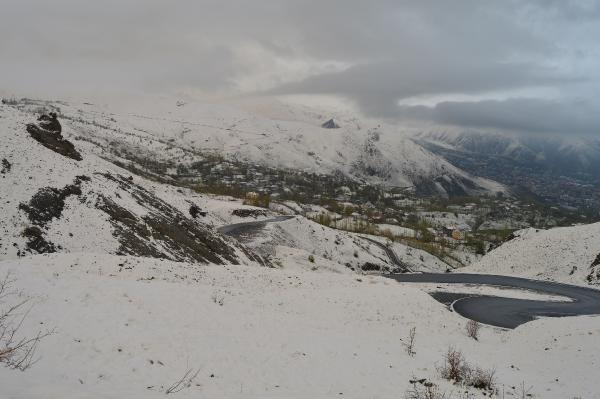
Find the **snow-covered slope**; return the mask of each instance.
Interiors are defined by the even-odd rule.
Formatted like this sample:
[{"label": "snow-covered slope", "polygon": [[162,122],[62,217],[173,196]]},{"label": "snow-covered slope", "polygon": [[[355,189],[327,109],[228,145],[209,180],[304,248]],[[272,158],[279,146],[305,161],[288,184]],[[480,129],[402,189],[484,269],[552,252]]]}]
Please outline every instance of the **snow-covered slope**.
[{"label": "snow-covered slope", "polygon": [[[0,157],[10,165],[1,175],[0,183],[4,200],[0,204],[0,210],[5,217],[0,222],[3,232],[0,238],[0,259],[13,258],[33,253],[64,252],[87,252],[146,256],[180,260],[217,263],[236,263],[263,262],[270,258],[285,266],[285,257],[293,252],[298,264],[312,255],[318,260],[310,263],[309,268],[319,267],[344,272],[354,270],[398,270],[384,250],[357,235],[324,227],[301,217],[283,223],[269,224],[260,237],[253,237],[242,247],[238,241],[220,236],[215,228],[228,224],[264,219],[273,216],[272,212],[261,209],[259,216],[247,218],[235,216],[236,209],[257,210],[229,197],[195,193],[189,189],[153,182],[132,174],[101,158],[102,148],[88,141],[75,139],[81,132],[80,128],[65,124],[62,135],[73,142],[83,159],[79,161],[64,156],[40,144],[26,131],[26,125],[32,121],[32,114],[4,105],[0,110],[0,127],[6,134]],[[446,270],[432,258],[417,251],[405,260],[416,270]],[[193,220],[189,212],[192,204],[207,213]],[[402,245],[398,253],[406,253]]]},{"label": "snow-covered slope", "polygon": [[[378,121],[360,120],[351,115],[340,114],[336,116],[339,129],[325,129],[321,125],[329,116],[279,103],[266,110],[244,110],[241,106],[217,104],[177,102],[171,99],[160,99],[152,103],[140,103],[127,109],[111,106],[84,104],[53,103],[80,139],[100,144],[103,156],[114,156],[115,152],[127,159],[127,154],[150,159],[175,160],[179,163],[192,162],[203,154],[212,153],[226,158],[249,163],[321,174],[333,174],[339,172],[349,178],[402,187],[413,187],[422,192],[460,195],[504,191],[503,186],[492,181],[472,176],[415,143],[396,126],[382,124]],[[30,110],[47,105],[38,101],[18,106]]]},{"label": "snow-covered slope", "polygon": [[[450,345],[461,351],[473,367],[494,368],[499,390],[509,398],[518,396],[521,383],[534,399],[597,398],[597,365],[600,360],[597,344],[600,337],[600,317],[537,320],[510,331],[483,326],[478,342],[464,333],[465,320],[417,289],[380,277],[358,277],[322,272],[304,272],[240,266],[197,267],[193,265],[161,260],[86,254],[53,254],[0,262],[0,276],[10,271],[18,289],[34,299],[34,305],[19,333],[27,335],[53,328],[56,332],[42,341],[36,351],[41,360],[25,372],[0,367],[0,396],[4,399],[113,399],[190,398],[402,398],[412,379],[426,379],[438,384],[447,397],[479,398],[490,397],[481,391],[457,386],[440,378],[437,368]],[[409,357],[403,344],[411,328],[416,327],[415,355]],[[191,382],[185,381],[176,395],[164,393],[190,370]]]},{"label": "snow-covered slope", "polygon": [[547,230],[525,229],[514,233],[514,238],[485,255],[480,261],[463,270],[473,272],[512,275],[579,284],[593,283],[597,285],[600,281],[600,223],[587,225],[555,228]]},{"label": "snow-covered slope", "polygon": [[[2,168],[0,175],[0,259],[10,259],[32,253],[65,252],[87,252],[146,256],[205,263],[249,263],[254,259],[254,255],[233,241],[217,233],[210,225],[223,220],[218,211],[212,212],[204,218],[193,219],[188,212],[192,204],[202,207],[208,205],[210,199],[199,201],[197,197],[185,196],[183,191],[164,185],[154,184],[117,167],[95,155],[96,148],[90,144],[72,140],[77,133],[67,126],[63,128],[61,139],[54,140],[54,144],[65,145],[66,140],[71,140],[82,159],[78,161],[61,154],[35,140],[25,128],[28,123],[35,121],[32,115],[1,104],[0,109],[0,131],[3,143],[0,149]],[[51,133],[44,133],[45,137],[52,138]]]},{"label": "snow-covered slope", "polygon": [[[357,271],[386,272],[399,272],[408,269],[414,271],[430,271],[442,272],[450,267],[444,262],[424,251],[412,248],[400,243],[391,243],[381,237],[371,236],[333,229],[319,224],[301,217],[297,217],[283,222],[269,225],[264,232],[264,240],[261,244],[261,248],[274,246],[273,252],[282,265],[286,265],[286,259],[291,255],[296,256],[296,265],[312,254],[314,262],[304,263],[307,268],[322,268],[339,271],[353,270]],[[383,248],[373,242],[380,242],[396,255],[401,264],[395,264]],[[257,242],[247,244],[253,249]],[[290,254],[290,248],[295,249]]]}]

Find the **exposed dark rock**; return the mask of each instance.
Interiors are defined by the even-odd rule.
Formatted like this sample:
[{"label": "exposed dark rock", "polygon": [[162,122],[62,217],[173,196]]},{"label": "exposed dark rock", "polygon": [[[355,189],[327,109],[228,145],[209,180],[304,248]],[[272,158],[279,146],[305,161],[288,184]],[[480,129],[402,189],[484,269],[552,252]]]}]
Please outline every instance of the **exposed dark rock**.
[{"label": "exposed dark rock", "polygon": [[221,264],[229,262],[237,265],[238,261],[234,248],[221,236],[207,227],[191,220],[186,215],[140,186],[122,176],[115,176],[107,173],[101,175],[107,179],[119,184],[120,188],[129,193],[136,201],[140,205],[150,211],[147,215],[140,217],[130,212],[105,196],[100,195],[96,204],[97,208],[107,213],[115,229],[114,233],[120,243],[120,253],[124,254],[162,258],[179,261],[194,261],[202,263],[212,263]]},{"label": "exposed dark rock", "polygon": [[600,253],[599,253],[591,264],[590,267],[591,270],[586,279],[587,279],[588,283],[593,284],[600,284]]},{"label": "exposed dark rock", "polygon": [[78,176],[72,184],[66,186],[61,189],[50,187],[46,187],[39,190],[31,199],[28,204],[22,203],[18,207],[25,212],[31,222],[41,227],[43,227],[54,218],[60,218],[64,207],[65,199],[72,195],[81,195],[80,185],[82,181],[86,181],[90,178],[86,176]]},{"label": "exposed dark rock", "polygon": [[64,156],[78,161],[82,160],[81,154],[77,151],[72,143],[62,137],[61,130],[62,130],[55,113],[51,113],[51,115],[42,115],[38,120],[40,121],[39,126],[34,124],[28,124],[26,128],[28,133],[38,142],[47,148]]},{"label": "exposed dark rock", "polygon": [[2,165],[2,169],[0,170],[0,174],[4,174],[9,173],[12,167],[12,165],[8,160],[3,158],[1,162]]},{"label": "exposed dark rock", "polygon": [[341,127],[336,123],[334,119],[333,118],[325,122],[320,126],[327,129],[336,129]]},{"label": "exposed dark rock", "polygon": [[57,114],[55,112],[51,112],[48,114],[41,115],[38,119],[39,127],[47,131],[60,135],[62,130],[61,125],[57,118]]},{"label": "exposed dark rock", "polygon": [[362,265],[361,266],[361,270],[366,271],[379,271],[381,270],[381,266],[379,265],[368,262],[367,262]]},{"label": "exposed dark rock", "polygon": [[359,155],[352,165],[352,173],[360,176],[371,177],[376,177],[385,180],[390,179],[393,171],[393,165],[381,152],[376,143],[379,139],[379,135],[374,132],[369,132]]},{"label": "exposed dark rock", "polygon": [[588,275],[586,278],[589,284],[598,284],[600,281],[600,268],[596,269],[598,270],[592,270]]},{"label": "exposed dark rock", "polygon": [[96,207],[106,213],[110,218],[111,223],[115,229],[113,235],[119,240],[120,246],[118,255],[130,255],[143,256],[157,258],[168,258],[165,254],[152,245],[150,241],[150,233],[149,229],[143,221],[139,219],[133,214],[110,199],[104,196],[100,195],[96,203]]},{"label": "exposed dark rock", "polygon": [[518,237],[513,231],[512,233],[511,233],[504,239],[502,243],[505,243],[514,239]]},{"label": "exposed dark rock", "polygon": [[205,217],[207,214],[207,212],[206,211],[202,211],[196,204],[192,204],[189,209],[189,213],[191,217],[195,219],[196,218],[199,216]]},{"label": "exposed dark rock", "polygon": [[267,216],[267,211],[262,209],[249,209],[239,208],[241,209],[236,209],[232,211],[232,215],[245,218],[246,217],[253,217],[255,218],[259,216]]},{"label": "exposed dark rock", "polygon": [[55,253],[57,250],[56,246],[52,243],[44,239],[43,232],[39,227],[35,226],[30,226],[25,229],[22,234],[24,237],[28,238],[27,247],[28,251],[30,252],[34,251],[38,253]]}]

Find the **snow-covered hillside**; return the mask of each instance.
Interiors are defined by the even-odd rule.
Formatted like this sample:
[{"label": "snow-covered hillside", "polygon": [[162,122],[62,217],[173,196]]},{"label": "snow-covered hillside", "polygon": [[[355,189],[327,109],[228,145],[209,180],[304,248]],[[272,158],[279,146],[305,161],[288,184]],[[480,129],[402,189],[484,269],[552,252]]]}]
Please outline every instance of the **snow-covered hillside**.
[{"label": "snow-covered hillside", "polygon": [[[200,199],[173,187],[152,183],[140,177],[132,175],[95,155],[90,144],[76,142],[75,148],[81,156],[81,160],[72,159],[36,141],[25,128],[27,124],[35,121],[33,115],[2,105],[0,109],[0,128],[3,144],[0,148],[2,167],[0,182],[0,215],[0,259],[11,259],[29,254],[59,252],[83,252],[137,255],[205,263],[252,263],[260,260],[236,242],[218,234],[210,225],[228,219],[220,214],[231,212],[226,202],[215,203],[207,217],[195,219],[188,213],[191,206],[205,207],[210,204],[210,198]],[[76,133],[67,126],[62,131],[63,139],[54,140],[53,145],[64,146]],[[45,133],[45,137],[52,138],[53,134]]]},{"label": "snow-covered hillside", "polygon": [[[278,264],[285,268],[290,267],[288,262],[290,255],[295,260],[292,264],[303,264],[305,269],[322,269],[340,272],[354,271],[373,272],[431,271],[442,272],[450,267],[439,259],[424,251],[399,243],[392,243],[383,238],[333,229],[319,224],[302,217],[297,217],[278,223],[268,224],[258,237],[253,237],[251,241],[243,241],[248,247],[265,256],[274,258]],[[393,251],[399,262],[395,263],[383,247]],[[306,261],[310,256],[314,261]]]},{"label": "snow-covered hillside", "polygon": [[[16,287],[35,300],[21,331],[24,335],[54,329],[55,333],[42,340],[38,348],[39,362],[25,372],[0,368],[0,395],[3,399],[92,398],[186,398],[207,397],[230,398],[403,398],[411,380],[426,379],[440,386],[440,391],[452,397],[484,398],[482,391],[456,386],[440,378],[438,368],[449,346],[459,349],[473,366],[495,369],[500,395],[519,398],[521,383],[533,398],[597,398],[596,376],[600,353],[595,349],[600,335],[599,317],[536,320],[511,331],[485,327],[476,342],[464,333],[465,320],[417,289],[381,277],[349,276],[319,271],[305,272],[241,266],[218,266],[204,267],[155,259],[85,254],[53,254],[0,262],[0,275],[11,271]],[[415,356],[408,356],[404,344],[412,327],[416,327]],[[164,394],[188,373],[177,394]]]},{"label": "snow-covered hillside", "polygon": [[[207,154],[217,154],[236,161],[321,174],[341,173],[349,178],[402,187],[414,187],[421,192],[460,195],[504,191],[504,187],[492,181],[470,175],[430,152],[414,142],[396,126],[383,124],[379,121],[360,120],[351,115],[341,114],[335,119],[340,128],[328,129],[321,126],[330,116],[280,103],[260,112],[235,105],[177,102],[171,98],[149,103],[142,103],[125,109],[110,105],[104,106],[86,104],[52,103],[80,139],[96,143],[102,148],[100,155],[114,157],[115,152],[127,159],[128,152],[136,156],[188,164]],[[35,101],[18,105],[21,109],[33,110],[50,104]]]},{"label": "snow-covered hillside", "polygon": [[[0,242],[0,259],[9,259],[29,254],[59,252],[87,252],[144,256],[191,261],[218,263],[266,263],[271,259],[281,265],[286,254],[292,251],[300,264],[311,256],[317,259],[307,267],[319,267],[339,271],[365,270],[376,271],[399,271],[399,266],[393,263],[382,248],[354,234],[324,227],[300,216],[286,222],[267,225],[261,236],[245,240],[233,240],[219,234],[216,229],[227,224],[265,219],[273,216],[273,212],[244,205],[240,200],[229,197],[197,193],[189,189],[151,181],[124,170],[101,158],[103,148],[89,141],[76,139],[82,130],[67,123],[62,132],[63,138],[71,140],[82,159],[78,161],[58,153],[36,141],[26,129],[27,124],[35,120],[32,114],[7,106],[1,106],[0,128],[7,134],[0,156],[9,166],[1,175],[0,183],[5,201],[0,202],[0,209],[5,217],[0,222],[3,232]],[[445,270],[446,265],[420,250],[411,251],[398,244],[395,250],[413,270]],[[242,210],[259,210],[255,217],[235,216]],[[194,205],[204,213],[194,219],[189,212]]]},{"label": "snow-covered hillside", "polygon": [[598,284],[600,280],[600,223],[587,225],[555,228],[547,230],[541,230],[530,228],[513,233],[514,238],[490,252],[474,265],[465,269],[465,271],[484,273],[512,275],[571,283],[580,285],[589,283]]}]

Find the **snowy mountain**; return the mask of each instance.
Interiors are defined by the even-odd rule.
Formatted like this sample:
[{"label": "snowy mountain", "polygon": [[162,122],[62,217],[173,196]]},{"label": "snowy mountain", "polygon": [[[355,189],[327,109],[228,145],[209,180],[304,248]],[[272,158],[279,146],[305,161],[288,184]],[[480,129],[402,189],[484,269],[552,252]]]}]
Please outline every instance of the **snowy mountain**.
[{"label": "snowy mountain", "polygon": [[115,106],[101,106],[88,104],[50,103],[31,101],[18,103],[17,107],[25,111],[34,111],[44,107],[57,110],[69,128],[76,132],[76,139],[95,143],[102,157],[129,159],[133,157],[189,164],[208,155],[215,155],[240,162],[283,169],[330,175],[340,174],[352,180],[410,188],[422,194],[463,195],[504,191],[505,187],[492,181],[470,175],[417,144],[396,127],[341,114],[334,119],[315,112],[280,104],[267,110],[247,110],[243,106],[216,104],[184,103],[168,99],[151,103],[136,104],[128,111]]},{"label": "snowy mountain", "polygon": [[541,137],[534,135],[519,136],[512,134],[468,132],[456,133],[443,132],[445,133],[434,133],[420,134],[418,138],[429,142],[448,145],[456,150],[512,159],[515,163],[532,164],[549,171],[555,173],[577,176],[587,175],[596,177],[600,177],[600,141],[595,138],[578,137],[546,136]]},{"label": "snowy mountain", "polygon": [[[236,223],[273,218],[275,212],[242,204],[242,200],[210,194],[200,194],[188,188],[153,181],[125,170],[102,158],[107,152],[90,138],[83,140],[80,135],[89,133],[89,127],[67,122],[63,124],[62,131],[53,132],[39,128],[34,114],[26,106],[22,110],[6,105],[0,107],[0,127],[6,136],[0,154],[2,165],[0,184],[3,200],[0,204],[0,211],[5,217],[0,220],[0,259],[11,259],[41,253],[89,253],[138,256],[206,264],[238,264],[288,267],[290,257],[296,259],[292,264],[304,264],[305,269],[325,269],[343,273],[357,270],[398,271],[400,266],[392,263],[382,245],[375,245],[356,234],[327,228],[300,216],[284,222],[264,225],[264,231],[248,239],[241,237],[232,238],[219,233],[219,227]],[[425,252],[397,244],[400,259],[414,270],[445,270],[448,266]],[[312,263],[307,261],[310,254],[316,260]],[[95,136],[94,140],[102,140],[103,136]]]},{"label": "snowy mountain", "polygon": [[419,133],[415,135],[415,140],[426,148],[464,170],[503,183],[517,192],[524,190],[549,204],[578,208],[589,207],[600,210],[600,142],[597,138],[591,137],[532,135],[520,135],[504,133],[482,132],[456,132],[446,131]]}]

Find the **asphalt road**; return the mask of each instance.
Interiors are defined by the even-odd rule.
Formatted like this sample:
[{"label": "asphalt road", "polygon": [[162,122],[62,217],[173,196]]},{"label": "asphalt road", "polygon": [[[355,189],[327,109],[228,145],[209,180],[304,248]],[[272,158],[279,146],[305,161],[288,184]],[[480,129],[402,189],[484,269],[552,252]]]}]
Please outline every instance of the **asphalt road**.
[{"label": "asphalt road", "polygon": [[361,236],[361,238],[370,242],[382,249],[386,253],[392,264],[400,268],[401,272],[409,272],[411,271],[408,265],[404,263],[400,260],[392,249],[388,247],[384,244],[376,240],[367,237]]},{"label": "asphalt road", "polygon": [[452,293],[445,297],[454,300],[452,308],[458,313],[467,318],[486,324],[511,329],[540,317],[559,317],[600,314],[600,290],[557,283],[497,275],[465,274],[453,273],[433,274],[395,274],[387,276],[400,282],[423,283],[437,283],[487,285],[530,290],[548,294],[562,296],[570,298],[572,302],[556,302],[507,298],[492,296],[482,296],[470,294]]},{"label": "asphalt road", "polygon": [[222,226],[216,229],[222,234],[239,238],[241,236],[247,235],[251,235],[259,231],[265,227],[267,223],[280,222],[294,218],[296,216],[276,216],[276,217],[268,219],[254,221],[244,222]]},{"label": "asphalt road", "polygon": [[[280,222],[294,218],[296,216],[289,216],[285,215],[263,220],[244,222],[222,226],[217,229],[220,233],[240,239],[240,238],[252,236],[257,233],[265,227],[267,223]],[[407,265],[400,261],[392,249],[388,248],[385,244],[369,238],[362,236],[360,237],[381,248],[388,256],[392,264],[396,266],[404,272],[410,271]]]}]

